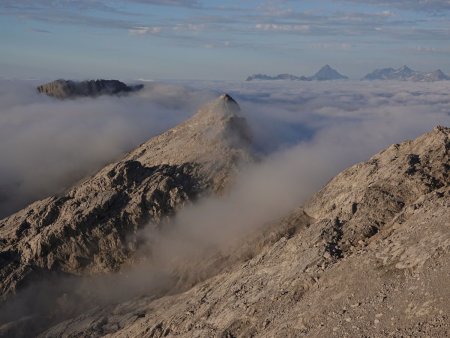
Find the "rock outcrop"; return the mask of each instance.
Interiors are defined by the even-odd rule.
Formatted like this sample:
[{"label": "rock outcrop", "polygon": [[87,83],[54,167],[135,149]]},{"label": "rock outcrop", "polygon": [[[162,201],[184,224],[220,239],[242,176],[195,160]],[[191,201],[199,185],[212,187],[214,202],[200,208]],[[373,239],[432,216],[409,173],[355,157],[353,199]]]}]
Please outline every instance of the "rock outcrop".
[{"label": "rock outcrop", "polygon": [[54,196],[34,203],[22,210],[0,221],[0,295],[4,297],[14,292],[19,288],[51,273],[74,275],[84,275],[116,270],[129,259],[138,246],[137,231],[148,223],[160,225],[179,208],[202,195],[212,193],[221,193],[231,181],[238,166],[253,159],[249,151],[251,136],[245,119],[239,116],[239,106],[230,96],[224,95],[203,108],[189,120],[146,142],[120,160],[109,165],[60,196]]},{"label": "rock outcrop", "polygon": [[122,82],[117,80],[92,80],[79,82],[75,81],[59,79],[39,86],[37,88],[37,92],[61,99],[81,97],[94,97],[102,95],[115,95],[124,94],[139,90],[143,88],[143,85],[139,85],[129,86]]},{"label": "rock outcrop", "polygon": [[450,197],[449,176],[450,128],[439,127],[415,140],[393,145],[365,162],[353,166],[334,178],[304,206],[265,230],[263,240],[249,238],[241,248],[252,247],[252,255],[242,255],[242,248],[229,254],[241,257],[216,276],[207,279],[188,291],[159,298],[143,297],[107,307],[97,308],[48,329],[42,337],[67,336],[134,336],[157,337],[169,336],[190,337],[271,337],[418,336],[447,337],[449,332],[450,292],[447,275],[450,270]]}]

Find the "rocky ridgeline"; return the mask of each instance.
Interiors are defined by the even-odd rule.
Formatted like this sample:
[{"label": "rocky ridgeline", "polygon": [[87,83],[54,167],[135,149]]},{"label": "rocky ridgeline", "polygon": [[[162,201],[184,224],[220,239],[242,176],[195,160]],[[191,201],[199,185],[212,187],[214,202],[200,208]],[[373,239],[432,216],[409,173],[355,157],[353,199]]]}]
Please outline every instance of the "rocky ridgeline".
[{"label": "rocky ridgeline", "polygon": [[449,221],[450,199],[449,176],[450,128],[439,127],[415,140],[393,145],[365,162],[355,165],[338,175],[305,205],[253,237],[247,238],[238,249],[215,261],[220,262],[233,256],[241,257],[240,263],[236,261],[214,277],[207,279],[186,292],[159,298],[143,297],[119,304],[92,310],[55,326],[44,333],[42,337],[88,335],[95,337],[106,336],[253,337],[271,337],[414,336],[447,337],[449,330],[450,290],[448,282],[448,272],[450,268],[450,226]]},{"label": "rocky ridgeline", "polygon": [[[437,127],[415,140],[393,145],[363,163],[357,164],[339,174],[305,204],[278,221],[261,227],[229,250],[203,255],[174,272],[179,284],[166,293],[130,298],[124,302],[84,308],[82,313],[68,313],[62,322],[46,322],[56,313],[12,319],[9,323],[0,324],[0,335],[19,336],[40,332],[42,337],[78,336],[157,337],[173,336],[188,337],[267,337],[418,336],[447,337],[449,332],[450,294],[448,278],[450,251],[449,211],[450,207],[450,128]],[[202,109],[189,120],[143,144],[119,161],[109,165],[63,195],[37,202],[0,222],[0,262],[1,292],[4,297],[52,272],[69,275],[86,275],[117,270],[132,258],[139,243],[134,235],[148,221],[163,227],[162,220],[203,194],[224,192],[241,163],[254,160],[248,149],[251,139],[245,120],[239,116],[239,106],[230,96],[224,95]],[[61,304],[55,304],[54,312],[59,313]],[[198,278],[193,285],[188,275]]]},{"label": "rocky ridgeline", "polygon": [[[377,69],[370,73],[364,76],[361,80],[391,80],[400,81],[423,82],[428,82],[445,81],[450,80],[450,76],[446,74],[440,69],[430,72],[422,72],[411,69],[405,65],[397,69],[391,68],[387,68]],[[277,80],[304,81],[318,81],[341,80],[348,79],[348,77],[344,76],[328,65],[326,65],[320,69],[317,73],[311,76],[298,76],[290,74],[281,74],[274,76],[263,74],[256,74],[249,76],[246,81],[264,80],[262,81]]]},{"label": "rocky ridgeline", "polygon": [[137,231],[147,224],[160,225],[178,209],[203,194],[220,193],[228,186],[240,164],[253,160],[248,150],[251,138],[245,119],[239,116],[239,106],[230,96],[224,95],[203,108],[189,120],[146,142],[117,162],[112,163],[63,194],[35,202],[26,208],[0,221],[0,296],[5,297],[24,285],[43,278],[52,273],[71,275],[94,274],[116,270],[131,257],[138,246]]},{"label": "rocky ridgeline", "polygon": [[424,82],[432,82],[450,80],[450,76],[447,75],[439,69],[435,71],[431,72],[421,72],[414,70],[406,66],[397,69],[389,68],[377,69],[363,77],[362,80],[394,80],[401,81]]},{"label": "rocky ridgeline", "polygon": [[434,82],[439,81],[450,80],[450,77],[444,73],[440,69],[432,72],[422,72],[416,71],[406,66],[397,69],[389,68],[377,69],[363,77],[362,80],[394,80],[401,81],[424,82]]},{"label": "rocky ridgeline", "polygon": [[297,76],[290,74],[281,74],[274,76],[267,75],[263,74],[257,74],[249,76],[245,81],[264,80],[279,80],[302,81],[321,81],[344,80],[349,78],[341,74],[330,66],[325,64],[318,72],[311,76]]},{"label": "rocky ridgeline", "polygon": [[92,80],[79,82],[75,81],[59,79],[39,86],[37,88],[37,92],[61,99],[81,97],[94,97],[102,95],[116,95],[128,93],[142,89],[143,85],[129,86],[122,82],[117,80]]}]

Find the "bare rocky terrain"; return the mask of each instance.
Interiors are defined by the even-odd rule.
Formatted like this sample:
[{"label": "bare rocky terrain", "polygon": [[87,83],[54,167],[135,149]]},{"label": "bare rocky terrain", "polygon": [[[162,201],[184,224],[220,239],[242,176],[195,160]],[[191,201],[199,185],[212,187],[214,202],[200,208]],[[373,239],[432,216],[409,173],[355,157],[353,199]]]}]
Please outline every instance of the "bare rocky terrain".
[{"label": "bare rocky terrain", "polygon": [[265,239],[254,237],[231,255],[239,255],[251,247],[248,257],[227,267],[224,271],[184,292],[159,298],[142,297],[108,307],[94,309],[78,317],[65,321],[43,333],[42,337],[65,336],[162,337],[166,336],[201,337],[448,337],[450,330],[449,320],[450,306],[449,268],[450,236],[449,227],[450,203],[449,172],[450,128],[439,127],[415,140],[392,146],[363,163],[358,164],[346,170],[333,179],[304,206],[265,230]]},{"label": "bare rocky terrain", "polygon": [[[58,322],[52,322],[30,332],[29,317],[0,324],[0,334],[7,336],[25,336],[39,332],[41,337],[361,337],[448,337],[450,333],[450,283],[450,158],[450,128],[438,127],[415,140],[393,145],[364,162],[354,165],[335,177],[306,203],[272,224],[264,224],[254,233],[218,252],[211,252],[194,261],[185,260],[171,275],[176,281],[169,289],[98,306],[91,306]],[[45,271],[54,271],[74,275],[85,275],[115,271],[128,261],[139,244],[133,234],[150,221],[157,226],[184,205],[207,193],[224,194],[240,164],[254,161],[249,149],[251,138],[245,120],[238,116],[239,106],[231,97],[224,95],[204,108],[188,121],[149,141],[73,188],[64,195],[37,202],[0,222],[1,254],[1,294],[8,299],[30,278]]]},{"label": "bare rocky terrain", "polygon": [[122,82],[117,80],[99,80],[79,81],[81,82],[60,79],[38,86],[37,91],[44,94],[61,99],[81,97],[94,97],[102,95],[115,95],[128,93],[139,90],[144,86],[141,85],[129,86]]},{"label": "bare rocky terrain", "polygon": [[230,182],[239,165],[254,160],[248,151],[251,137],[245,119],[238,116],[240,107],[230,96],[224,95],[206,106],[189,120],[146,142],[117,162],[112,163],[60,196],[54,196],[34,203],[22,210],[0,221],[0,295],[5,297],[23,286],[54,272],[73,275],[83,275],[117,270],[127,260],[137,248],[139,239],[136,234],[140,228],[149,223],[159,226],[179,208],[204,194],[221,193]]}]

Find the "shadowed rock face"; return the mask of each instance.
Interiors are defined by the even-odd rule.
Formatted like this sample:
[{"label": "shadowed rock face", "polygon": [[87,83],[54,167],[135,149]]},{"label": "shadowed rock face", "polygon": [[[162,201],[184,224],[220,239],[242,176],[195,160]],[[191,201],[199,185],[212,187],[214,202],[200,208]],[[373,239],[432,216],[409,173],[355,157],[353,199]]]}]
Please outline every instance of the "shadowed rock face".
[{"label": "shadowed rock face", "polygon": [[239,164],[253,160],[248,151],[250,135],[244,118],[238,116],[239,106],[230,96],[224,95],[204,107],[189,120],[146,142],[117,162],[109,165],[61,195],[35,202],[26,208],[0,221],[0,295],[4,296],[14,292],[19,287],[48,272],[80,275],[112,271],[117,269],[132,256],[138,246],[137,230],[150,222],[155,225],[160,225],[180,208],[202,194],[221,193],[230,183]]},{"label": "shadowed rock face", "polygon": [[142,89],[143,85],[129,86],[124,83],[117,80],[93,80],[77,82],[75,81],[60,79],[37,87],[37,92],[61,99],[81,97],[94,97],[102,95],[115,95],[128,93]]},{"label": "shadowed rock face", "polygon": [[[159,298],[143,297],[119,304],[95,309],[48,329],[42,336],[80,336],[87,333],[91,336],[206,337],[269,337],[416,336],[447,337],[449,332],[450,294],[448,276],[450,257],[450,233],[449,225],[450,195],[449,176],[450,128],[439,127],[415,140],[391,146],[365,162],[353,166],[335,177],[303,207],[247,239],[238,247],[215,262],[229,261],[228,267],[215,276],[205,280],[186,292]],[[189,268],[194,272],[208,264],[206,256],[203,263]]]}]

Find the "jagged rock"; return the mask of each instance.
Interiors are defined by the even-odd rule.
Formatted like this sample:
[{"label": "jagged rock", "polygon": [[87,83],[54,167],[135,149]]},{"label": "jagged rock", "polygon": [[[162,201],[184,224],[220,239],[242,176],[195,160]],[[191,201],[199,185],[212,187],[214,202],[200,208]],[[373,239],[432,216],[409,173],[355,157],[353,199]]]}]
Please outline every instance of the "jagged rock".
[{"label": "jagged rock", "polygon": [[62,195],[35,202],[26,208],[0,221],[0,293],[2,297],[14,292],[19,287],[52,272],[81,275],[117,270],[136,250],[137,243],[136,232],[147,223],[160,224],[177,210],[202,194],[220,193],[227,187],[240,163],[254,160],[249,151],[251,136],[245,119],[239,116],[239,106],[229,95],[224,95],[203,108],[189,120],[146,142],[120,160],[105,167],[96,174],[75,186]]},{"label": "jagged rock", "polygon": [[306,212],[315,218],[338,223],[343,232],[339,245],[344,251],[361,240],[376,234],[408,205],[412,203],[422,196],[448,185],[449,181],[449,149],[450,145],[448,128],[437,127],[434,131],[415,140],[393,145],[364,163],[356,165],[338,175],[308,202],[305,207]]},{"label": "jagged rock", "polygon": [[450,128],[439,127],[415,140],[391,146],[366,162],[355,165],[335,177],[302,208],[297,209],[278,223],[260,233],[263,239],[248,238],[246,242],[253,250],[252,256],[242,256],[242,249],[230,252],[242,258],[230,261],[226,269],[185,292],[158,298],[144,297],[116,305],[93,309],[80,316],[66,321],[47,330],[41,337],[68,336],[133,336],[230,337],[245,336],[263,337],[393,336],[423,336],[446,337],[449,331],[449,297],[448,272],[450,268],[450,236],[449,221],[450,199],[449,174]]},{"label": "jagged rock", "polygon": [[102,95],[115,95],[128,93],[142,89],[143,85],[128,86],[124,83],[117,80],[92,80],[79,82],[75,81],[59,79],[39,86],[37,88],[37,92],[61,99],[81,97],[94,97]]}]

